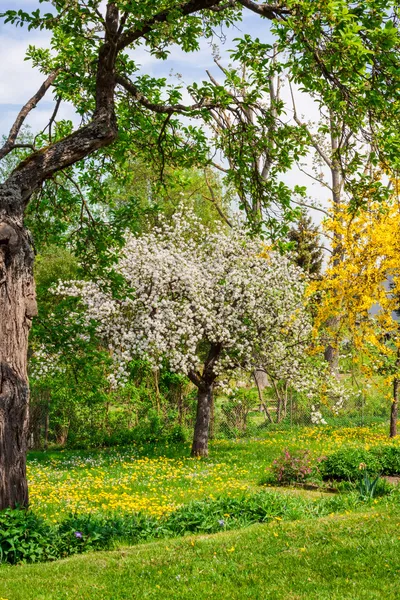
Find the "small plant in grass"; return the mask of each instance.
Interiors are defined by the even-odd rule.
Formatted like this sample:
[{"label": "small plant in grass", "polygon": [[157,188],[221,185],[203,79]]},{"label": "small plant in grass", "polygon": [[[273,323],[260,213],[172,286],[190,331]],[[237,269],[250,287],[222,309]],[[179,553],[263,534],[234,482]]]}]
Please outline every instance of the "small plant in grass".
[{"label": "small plant in grass", "polygon": [[360,463],[359,468],[362,474],[359,484],[359,490],[360,496],[362,500],[369,500],[373,498],[377,485],[380,475],[373,478],[370,476],[367,470],[367,465],[364,463]]},{"label": "small plant in grass", "polygon": [[308,450],[292,452],[285,448],[282,455],[273,461],[271,468],[272,473],[276,481],[282,485],[294,483],[301,483],[312,480],[320,479],[318,467],[313,463]]}]

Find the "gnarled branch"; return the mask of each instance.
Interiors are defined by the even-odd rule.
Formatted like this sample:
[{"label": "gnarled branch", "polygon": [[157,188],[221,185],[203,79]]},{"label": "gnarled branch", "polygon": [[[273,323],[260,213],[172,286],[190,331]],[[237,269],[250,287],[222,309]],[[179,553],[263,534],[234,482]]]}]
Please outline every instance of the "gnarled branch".
[{"label": "gnarled branch", "polygon": [[206,100],[190,105],[177,104],[171,105],[160,104],[151,102],[133,83],[121,75],[116,75],[116,83],[122,87],[137,101],[146,108],[154,112],[161,114],[187,113],[204,108],[213,108],[217,105]]}]

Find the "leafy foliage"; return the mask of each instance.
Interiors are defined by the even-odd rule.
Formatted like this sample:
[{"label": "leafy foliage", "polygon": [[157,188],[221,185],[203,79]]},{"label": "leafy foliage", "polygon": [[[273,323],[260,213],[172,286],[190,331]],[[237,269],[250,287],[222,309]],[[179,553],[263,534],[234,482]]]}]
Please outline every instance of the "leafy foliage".
[{"label": "leafy foliage", "polygon": [[400,473],[400,449],[393,446],[378,446],[370,450],[366,450],[351,448],[343,448],[328,456],[321,464],[321,471],[324,478],[345,479],[356,481],[360,479],[360,475],[366,470],[370,475],[375,475],[379,473],[385,475],[396,475]]}]

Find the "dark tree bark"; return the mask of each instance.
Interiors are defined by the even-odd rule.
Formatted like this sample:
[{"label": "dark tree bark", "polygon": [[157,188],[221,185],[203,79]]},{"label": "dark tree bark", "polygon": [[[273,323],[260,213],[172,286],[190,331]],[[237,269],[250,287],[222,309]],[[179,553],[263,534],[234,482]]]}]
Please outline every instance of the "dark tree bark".
[{"label": "dark tree bark", "polygon": [[216,377],[214,370],[215,364],[221,354],[222,348],[222,344],[211,344],[203,369],[203,374],[192,371],[188,375],[191,381],[195,384],[198,389],[196,420],[191,455],[194,456],[208,456],[208,444],[210,425],[212,402],[213,404],[213,390]]},{"label": "dark tree bark", "polygon": [[28,502],[28,494],[26,478],[26,454],[29,423],[28,416],[29,389],[27,375],[27,351],[28,335],[32,319],[36,314],[35,288],[33,276],[33,254],[28,232],[24,229],[21,212],[12,209],[20,204],[20,195],[17,190],[2,187],[0,191],[0,377],[0,509],[17,505],[26,506]]},{"label": "dark tree bark", "polygon": [[210,417],[209,439],[213,439],[215,435],[215,400],[214,391],[212,388],[211,394],[211,398]]},{"label": "dark tree bark", "polygon": [[211,409],[213,390],[213,383],[203,386],[198,390],[197,401],[197,410],[195,427],[191,454],[194,456],[208,456],[208,445]]}]

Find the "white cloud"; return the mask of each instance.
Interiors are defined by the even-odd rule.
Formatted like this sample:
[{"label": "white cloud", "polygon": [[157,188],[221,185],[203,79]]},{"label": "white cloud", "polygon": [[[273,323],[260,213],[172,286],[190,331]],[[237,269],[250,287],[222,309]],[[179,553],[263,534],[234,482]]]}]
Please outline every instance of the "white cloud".
[{"label": "white cloud", "polygon": [[1,82],[0,91],[0,104],[23,104],[35,93],[42,83],[44,78],[37,69],[32,68],[30,61],[24,61],[27,48],[29,44],[41,46],[48,46],[49,40],[47,33],[37,34],[28,34],[23,30],[18,30],[22,33],[19,38],[14,35],[9,35],[4,28],[0,37],[0,55],[3,59],[0,65],[0,78]]}]

